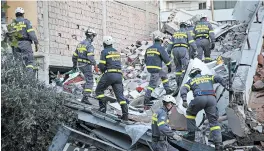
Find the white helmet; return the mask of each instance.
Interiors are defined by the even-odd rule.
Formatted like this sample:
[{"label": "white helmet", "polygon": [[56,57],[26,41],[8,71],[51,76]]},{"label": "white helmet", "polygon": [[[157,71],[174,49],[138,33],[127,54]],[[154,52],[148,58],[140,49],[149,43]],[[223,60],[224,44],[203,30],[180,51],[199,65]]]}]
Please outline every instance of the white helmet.
[{"label": "white helmet", "polygon": [[24,14],[24,9],[21,7],[17,7],[15,11],[15,13],[20,13]]},{"label": "white helmet", "polygon": [[110,36],[104,36],[103,39],[103,43],[107,45],[112,45],[114,42],[113,38]]},{"label": "white helmet", "polygon": [[187,26],[187,22],[183,20],[179,20],[178,24],[179,23],[178,25],[182,25],[183,24]]},{"label": "white helmet", "polygon": [[176,100],[173,96],[169,95],[165,95],[163,98],[163,100],[164,102],[176,104]]},{"label": "white helmet", "polygon": [[201,69],[197,68],[195,68],[191,69],[191,71],[189,73],[189,77],[194,77],[196,74],[201,73]]},{"label": "white helmet", "polygon": [[201,18],[205,18],[203,17],[207,18],[207,15],[203,13],[201,13],[200,16]]},{"label": "white helmet", "polygon": [[192,21],[188,20],[187,22],[186,20],[186,24],[189,26],[192,26]]},{"label": "white helmet", "polygon": [[92,29],[90,28],[86,30],[85,33],[86,36],[90,36],[91,35],[96,36],[97,35],[95,31]]},{"label": "white helmet", "polygon": [[159,40],[163,41],[163,40],[162,36],[158,35],[155,35],[154,40]]}]

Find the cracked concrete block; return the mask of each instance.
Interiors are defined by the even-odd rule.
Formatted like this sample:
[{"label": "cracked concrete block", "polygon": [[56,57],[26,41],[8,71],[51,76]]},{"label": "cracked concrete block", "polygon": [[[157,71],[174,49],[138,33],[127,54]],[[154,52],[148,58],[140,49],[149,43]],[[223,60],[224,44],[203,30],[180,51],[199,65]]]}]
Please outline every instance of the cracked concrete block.
[{"label": "cracked concrete block", "polygon": [[138,98],[141,94],[136,90],[129,92],[129,94],[133,99]]},{"label": "cracked concrete block", "polygon": [[138,83],[136,82],[135,82],[132,81],[128,83],[126,88],[131,91],[136,90],[136,87],[138,87]]},{"label": "cracked concrete block", "polygon": [[244,137],[245,136],[245,132],[241,124],[241,122],[240,118],[236,113],[234,109],[228,107],[226,108],[226,112],[228,119],[228,125],[231,129],[233,133],[241,137]]}]

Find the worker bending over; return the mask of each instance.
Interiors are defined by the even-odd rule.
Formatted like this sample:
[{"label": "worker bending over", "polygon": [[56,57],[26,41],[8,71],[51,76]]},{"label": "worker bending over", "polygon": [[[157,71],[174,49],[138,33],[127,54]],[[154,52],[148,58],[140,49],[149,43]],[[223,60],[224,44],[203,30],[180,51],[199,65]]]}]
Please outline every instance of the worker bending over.
[{"label": "worker bending over", "polygon": [[[181,89],[180,93],[183,101],[183,107],[187,108],[186,114],[187,122],[187,128],[189,132],[190,133],[188,134],[193,136],[192,141],[194,141],[195,137],[195,131],[196,131],[200,130],[196,127],[196,122],[195,120],[197,113],[203,109],[205,110],[206,116],[208,118],[210,126],[210,130],[212,134],[215,145],[215,147],[216,151],[217,151],[221,150],[222,140],[221,129],[218,120],[218,114],[216,105],[217,105],[216,95],[213,86],[214,83],[219,83],[226,88],[226,84],[224,79],[216,75],[217,76],[209,75],[201,75],[201,71],[199,68],[195,68],[190,71],[189,76],[191,79],[188,80]],[[195,99],[191,101],[189,105],[188,106],[187,99],[187,94],[190,90],[193,91],[194,98]]]}]

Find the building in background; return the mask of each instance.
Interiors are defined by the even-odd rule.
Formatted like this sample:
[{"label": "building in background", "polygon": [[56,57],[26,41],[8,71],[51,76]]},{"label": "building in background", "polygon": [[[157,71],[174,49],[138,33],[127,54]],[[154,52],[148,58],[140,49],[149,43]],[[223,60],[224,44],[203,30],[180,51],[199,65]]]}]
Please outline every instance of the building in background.
[{"label": "building in background", "polygon": [[208,4],[207,0],[160,0],[160,9],[162,12],[167,11],[172,11],[175,9],[194,10],[202,9],[206,9],[208,8]]},{"label": "building in background", "polygon": [[160,5],[160,18],[161,24],[167,21],[167,19],[172,12],[176,9],[182,9],[186,11],[188,13],[194,15],[203,13],[207,15],[210,20],[213,20],[220,23],[231,23],[235,22],[232,16],[233,9],[237,1],[238,0],[229,1],[231,0],[196,0],[198,1],[192,0],[161,0]]},{"label": "building in background", "polygon": [[96,58],[99,59],[99,55],[102,48],[102,39],[103,35],[111,35],[115,41],[114,47],[120,50],[125,48],[138,40],[145,40],[149,38],[150,33],[158,29],[158,23],[159,9],[157,0],[138,2],[140,1],[108,1],[103,0],[99,1],[6,1],[10,7],[5,15],[9,24],[15,17],[14,13],[17,6],[25,8],[25,18],[28,18],[31,22],[39,38],[40,48],[39,52],[35,53],[34,54],[37,59],[37,63],[39,64],[39,72],[38,76],[48,84],[49,78],[49,71],[61,71],[61,72],[69,70],[72,66],[72,61],[71,56],[78,43],[85,38],[84,30],[91,26],[97,33],[97,37],[94,39],[95,53]]}]

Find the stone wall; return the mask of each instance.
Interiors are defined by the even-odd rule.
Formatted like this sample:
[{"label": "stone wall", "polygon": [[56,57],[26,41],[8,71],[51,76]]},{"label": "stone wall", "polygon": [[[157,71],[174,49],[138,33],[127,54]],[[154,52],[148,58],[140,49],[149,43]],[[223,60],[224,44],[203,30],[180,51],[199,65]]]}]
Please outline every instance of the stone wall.
[{"label": "stone wall", "polygon": [[[105,4],[101,1],[49,1],[48,4],[49,40],[49,52],[43,51],[44,42],[43,3],[42,1],[37,1],[38,13],[38,26],[37,31],[40,42],[40,52],[48,53],[51,56],[58,56],[69,57],[69,64],[65,66],[70,66],[71,62],[70,58],[78,43],[85,38],[84,30],[91,26],[97,33],[97,36],[94,40],[96,58],[99,58],[99,54],[102,49],[102,39],[104,31],[107,35],[111,35],[115,41],[114,47],[120,50],[130,45],[136,41],[149,38],[149,34],[158,29],[158,15],[154,13],[115,1],[106,1]],[[144,4],[149,8],[150,5],[158,10],[158,6],[155,6],[155,2],[141,2],[144,6]],[[53,65],[52,60],[49,65]],[[105,23],[106,28],[102,27]]]}]

